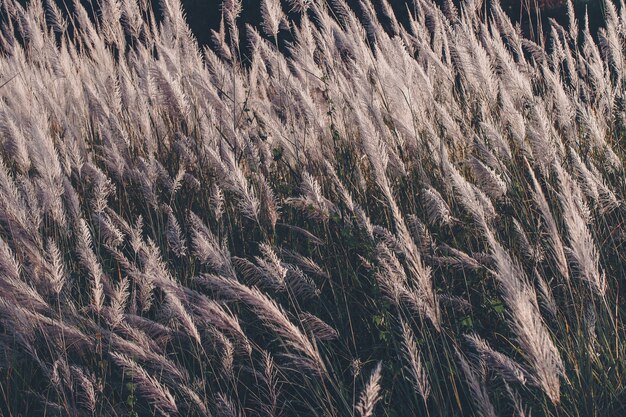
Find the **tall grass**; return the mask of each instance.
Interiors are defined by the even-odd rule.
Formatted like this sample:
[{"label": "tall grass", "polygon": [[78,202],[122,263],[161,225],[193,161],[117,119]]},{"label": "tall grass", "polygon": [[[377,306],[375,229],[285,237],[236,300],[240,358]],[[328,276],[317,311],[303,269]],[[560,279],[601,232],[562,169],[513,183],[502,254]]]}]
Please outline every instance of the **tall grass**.
[{"label": "tall grass", "polygon": [[213,32],[213,46],[199,48],[177,0],[162,0],[159,19],[146,2],[101,0],[95,21],[78,1],[69,17],[52,2],[4,0],[1,7],[0,66],[0,414],[11,416],[61,415],[94,416],[351,416],[450,415],[617,416],[626,412],[624,301],[626,223],[626,6],[605,0],[605,24],[595,39],[570,5],[570,28],[553,23],[547,36],[536,42],[525,38],[496,2],[465,1],[458,7],[450,0],[442,10],[431,0],[407,2],[408,19],[397,19],[387,0],[362,2],[356,12],[342,0],[261,1],[261,28],[239,26],[240,0],[223,1],[221,29]]}]

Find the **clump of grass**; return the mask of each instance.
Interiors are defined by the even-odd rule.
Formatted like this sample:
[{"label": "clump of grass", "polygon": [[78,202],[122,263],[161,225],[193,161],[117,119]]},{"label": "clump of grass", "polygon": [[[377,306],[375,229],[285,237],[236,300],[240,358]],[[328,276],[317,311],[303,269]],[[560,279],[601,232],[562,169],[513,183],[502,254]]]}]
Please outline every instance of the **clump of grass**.
[{"label": "clump of grass", "polygon": [[209,47],[200,48],[186,24],[184,11],[177,0],[163,0],[159,20],[146,2],[102,0],[95,21],[78,1],[73,15],[65,16],[54,4],[2,2],[0,50],[0,411],[1,415],[216,416],[490,415],[593,416],[622,415],[625,405],[623,299],[625,252],[626,6],[605,0],[605,23],[596,41],[570,8],[568,29],[552,21],[550,35],[535,41],[523,38],[496,2],[447,2],[442,10],[431,0],[411,0],[399,20],[389,3],[362,1],[354,11],[342,0],[262,1],[260,28],[238,26],[241,1],[224,1],[221,26]]}]

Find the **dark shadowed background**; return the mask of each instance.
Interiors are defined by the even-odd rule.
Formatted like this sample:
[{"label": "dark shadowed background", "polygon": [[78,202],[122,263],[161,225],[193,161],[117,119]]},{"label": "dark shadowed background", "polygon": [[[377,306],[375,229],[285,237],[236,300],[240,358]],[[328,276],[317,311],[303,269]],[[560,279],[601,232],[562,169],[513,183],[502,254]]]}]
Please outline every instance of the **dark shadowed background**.
[{"label": "dark shadowed background", "polygon": [[[201,44],[205,44],[210,41],[209,29],[219,27],[221,0],[182,0],[186,11],[188,22]],[[538,0],[545,27],[549,18],[553,18],[564,25],[567,21],[567,13],[564,0]],[[594,33],[601,21],[602,13],[602,0],[574,0],[577,14],[581,20],[587,8],[589,15],[591,28]],[[521,10],[522,3],[534,3],[534,0],[501,0],[503,7],[516,21],[520,22],[525,31],[529,30],[529,19],[527,9]],[[260,21],[259,0],[243,0],[243,11],[240,24],[249,23],[255,24]],[[399,18],[405,15],[407,0],[388,0],[398,13]],[[358,10],[358,1],[348,0],[349,4]],[[289,4],[283,0],[283,9],[288,12]],[[377,4],[379,0],[373,0],[373,4]],[[157,0],[154,7],[158,7],[158,0]]]},{"label": "dark shadowed background", "polygon": [[[220,20],[222,0],[181,0],[187,15],[187,21],[201,45],[210,44],[210,29],[218,29]],[[520,6],[523,4],[539,4],[544,27],[548,27],[548,19],[553,18],[563,25],[567,23],[567,14],[564,0],[500,0],[504,10],[508,12],[515,21],[520,22],[523,30],[528,34],[537,25],[534,21],[529,25],[530,20],[528,10]],[[602,5],[604,0],[574,0],[577,14],[581,20],[587,8],[588,10],[591,30],[595,33],[602,20]],[[260,20],[260,0],[243,0],[243,11],[239,21],[242,26],[247,23],[258,24]],[[406,4],[411,0],[388,0],[396,11],[400,21],[406,14]],[[97,9],[98,0],[81,0],[88,10]],[[63,9],[71,10],[72,0],[56,0]],[[358,1],[352,0],[347,0],[349,4],[358,11]],[[158,16],[159,0],[151,0]],[[289,3],[285,0],[281,0],[285,11],[289,11]],[[379,0],[372,0],[375,5],[379,5]],[[20,0],[21,3],[26,3],[26,0]],[[534,10],[531,14],[534,20]],[[435,0],[440,4],[442,0]],[[461,0],[455,0],[458,4]],[[486,0],[487,3],[493,0]]]}]

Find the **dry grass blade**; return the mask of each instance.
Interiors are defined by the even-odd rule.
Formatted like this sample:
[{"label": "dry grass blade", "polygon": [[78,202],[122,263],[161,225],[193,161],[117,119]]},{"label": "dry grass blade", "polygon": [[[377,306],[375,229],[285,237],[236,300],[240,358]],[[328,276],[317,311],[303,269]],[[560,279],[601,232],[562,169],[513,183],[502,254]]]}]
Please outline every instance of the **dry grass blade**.
[{"label": "dry grass blade", "polygon": [[361,417],[370,417],[373,415],[374,409],[380,398],[380,391],[381,389],[380,384],[382,367],[382,363],[378,363],[371,375],[367,384],[361,393],[358,403],[355,408]]}]

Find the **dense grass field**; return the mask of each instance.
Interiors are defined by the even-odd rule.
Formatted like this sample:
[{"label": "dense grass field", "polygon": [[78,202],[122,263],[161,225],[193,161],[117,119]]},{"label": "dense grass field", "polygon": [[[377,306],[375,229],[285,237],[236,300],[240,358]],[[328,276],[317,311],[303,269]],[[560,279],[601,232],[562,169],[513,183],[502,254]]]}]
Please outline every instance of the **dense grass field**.
[{"label": "dense grass field", "polygon": [[555,22],[534,40],[525,38],[496,2],[470,0],[438,6],[431,0],[408,0],[401,23],[386,0],[362,1],[356,13],[342,0],[261,0],[261,26],[239,26],[240,0],[224,0],[220,29],[213,31],[211,47],[198,46],[178,0],[162,0],[159,19],[145,0],[101,0],[95,21],[78,2],[69,17],[52,2],[3,0],[0,8],[0,416],[233,416],[304,417],[499,416],[608,417],[626,414],[626,171],[626,5],[603,0],[604,21],[596,37],[571,5],[566,27]]}]

